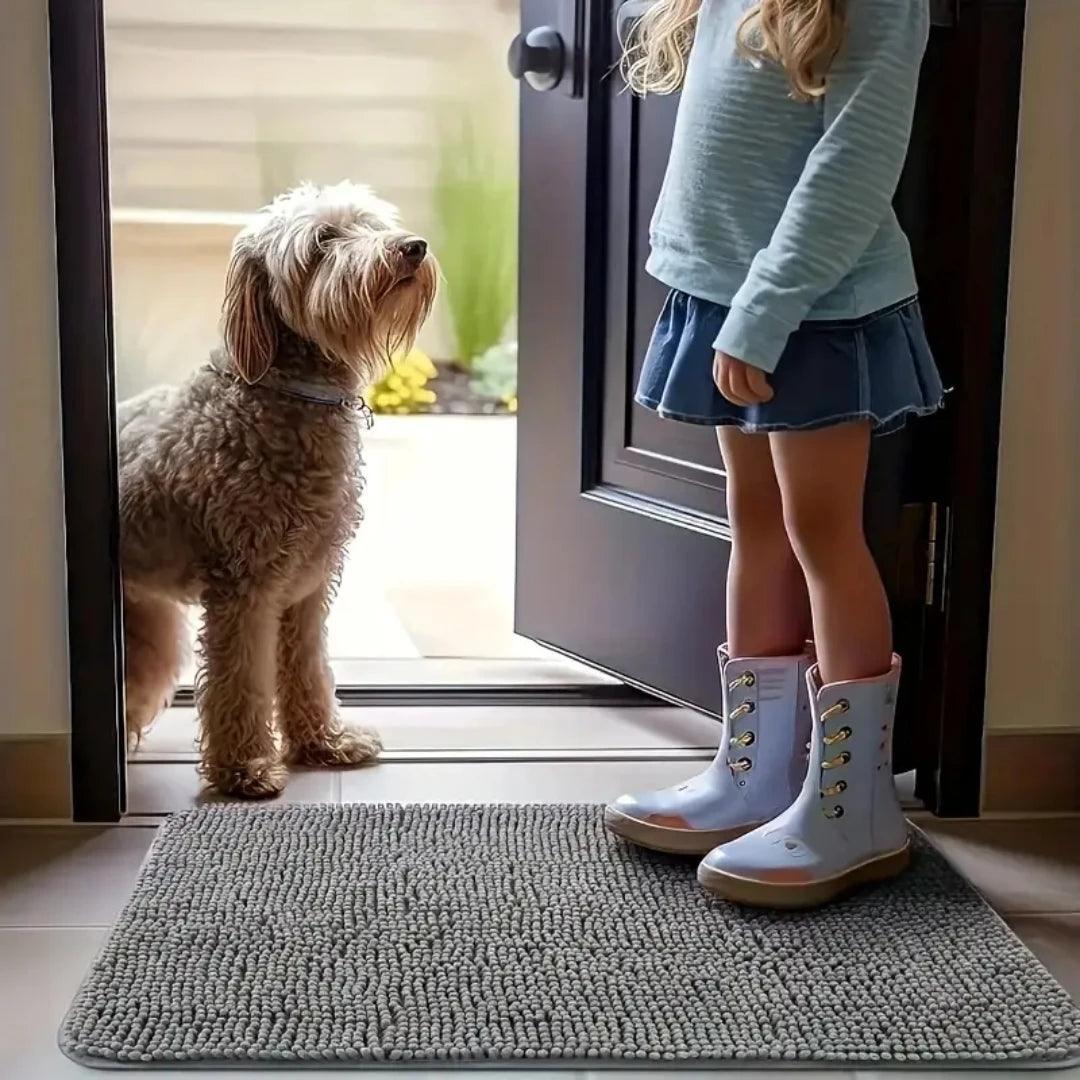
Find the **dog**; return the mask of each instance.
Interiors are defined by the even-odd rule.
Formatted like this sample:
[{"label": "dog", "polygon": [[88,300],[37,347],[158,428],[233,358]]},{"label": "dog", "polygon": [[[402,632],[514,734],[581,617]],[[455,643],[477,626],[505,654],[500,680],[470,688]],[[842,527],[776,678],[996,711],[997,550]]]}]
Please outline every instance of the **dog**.
[{"label": "dog", "polygon": [[396,211],[364,186],[345,182],[323,188],[306,183],[277,197],[235,238],[226,274],[222,321],[223,346],[181,386],[152,389],[118,407],[120,549],[125,637],[126,724],[135,743],[170,701],[186,655],[186,607],[202,604],[195,689],[199,720],[200,775],[221,793],[253,799],[274,797],[284,788],[287,765],[352,766],[371,761],[382,749],[376,733],[341,722],[326,650],[325,620],[342,571],[345,548],[361,520],[360,429],[364,414],[361,391],[384,374],[394,355],[411,347],[435,300],[439,269],[424,240],[399,227]]}]

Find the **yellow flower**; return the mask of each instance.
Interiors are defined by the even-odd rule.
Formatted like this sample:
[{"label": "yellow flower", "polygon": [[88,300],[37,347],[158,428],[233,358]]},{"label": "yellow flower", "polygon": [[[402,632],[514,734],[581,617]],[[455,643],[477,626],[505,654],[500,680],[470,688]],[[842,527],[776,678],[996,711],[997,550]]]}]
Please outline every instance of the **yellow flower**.
[{"label": "yellow flower", "polygon": [[416,412],[435,403],[438,395],[425,384],[438,376],[437,368],[428,356],[417,348],[407,354],[393,358],[391,371],[365,392],[365,399],[374,413],[406,414]]}]

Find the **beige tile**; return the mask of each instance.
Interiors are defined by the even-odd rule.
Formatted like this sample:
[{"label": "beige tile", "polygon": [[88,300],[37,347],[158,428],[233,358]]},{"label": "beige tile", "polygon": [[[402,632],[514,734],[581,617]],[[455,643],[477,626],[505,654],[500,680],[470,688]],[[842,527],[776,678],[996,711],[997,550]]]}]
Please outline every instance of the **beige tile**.
[{"label": "beige tile", "polygon": [[1073,912],[1080,910],[1080,821],[1074,818],[956,821],[927,818],[918,823],[955,867],[975,884],[995,908],[1004,913]]},{"label": "beige tile", "polygon": [[1028,915],[1014,914],[1007,916],[1007,921],[1016,933],[1070,994],[1076,1002],[1080,1005],[1080,914]]},{"label": "beige tile", "polygon": [[[209,802],[232,801],[204,790],[193,763],[150,763],[134,762],[128,766],[128,813],[142,815],[173,813]],[[279,798],[256,804],[270,806],[288,803],[337,802],[339,788],[336,773],[330,770],[305,770],[291,772],[285,790]]]},{"label": "beige tile", "polygon": [[0,827],[0,927],[39,926],[108,925],[115,919],[135,880],[136,874],[155,833],[152,828],[67,826],[63,827]]},{"label": "beige tile", "polygon": [[51,1080],[55,1077],[86,1077],[86,1069],[64,1058],[57,1046],[57,1031],[68,1006],[105,936],[104,928],[0,929],[0,1043],[3,1059],[2,1071],[5,1076],[22,1080]]},{"label": "beige tile", "polygon": [[374,769],[342,774],[342,802],[498,802],[519,803],[606,802],[625,792],[672,785],[690,776],[701,767],[693,761],[656,761],[612,762],[588,761],[581,762],[439,763],[382,764]]}]

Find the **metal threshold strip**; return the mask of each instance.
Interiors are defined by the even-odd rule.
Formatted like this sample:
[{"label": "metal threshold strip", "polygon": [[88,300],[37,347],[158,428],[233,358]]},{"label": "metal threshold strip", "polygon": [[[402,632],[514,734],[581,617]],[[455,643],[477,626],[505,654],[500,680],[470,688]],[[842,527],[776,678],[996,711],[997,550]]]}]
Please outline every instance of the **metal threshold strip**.
[{"label": "metal threshold strip", "polygon": [[[657,747],[653,748],[552,748],[416,749],[384,750],[377,760],[377,765],[427,763],[500,763],[673,761],[682,760],[711,760],[716,752],[716,747],[701,747],[669,748]],[[188,763],[198,760],[196,752],[137,754],[128,760],[132,764]]]},{"label": "metal threshold strip", "polygon": [[[659,699],[634,687],[621,684],[524,684],[448,684],[416,685],[412,684],[344,685],[337,688],[337,695],[343,707],[386,706],[502,706],[507,705],[530,706],[584,706],[655,707],[661,703]],[[179,687],[172,703],[174,707],[192,707],[194,703],[193,687],[188,686]]]}]

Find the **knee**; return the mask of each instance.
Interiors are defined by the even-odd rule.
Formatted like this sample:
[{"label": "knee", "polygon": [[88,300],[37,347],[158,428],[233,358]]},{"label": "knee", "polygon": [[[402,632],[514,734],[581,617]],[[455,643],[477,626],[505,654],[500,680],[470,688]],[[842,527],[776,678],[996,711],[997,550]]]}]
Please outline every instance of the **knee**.
[{"label": "knee", "polygon": [[783,509],[778,492],[745,484],[730,485],[727,496],[727,517],[737,537],[756,547],[775,541],[786,543]]},{"label": "knee", "polygon": [[866,547],[861,518],[858,512],[825,499],[794,498],[785,502],[783,514],[784,527],[792,548],[805,572],[813,572],[850,559],[855,551]]}]

